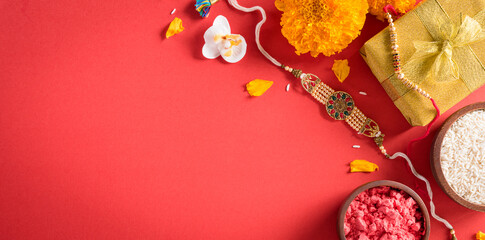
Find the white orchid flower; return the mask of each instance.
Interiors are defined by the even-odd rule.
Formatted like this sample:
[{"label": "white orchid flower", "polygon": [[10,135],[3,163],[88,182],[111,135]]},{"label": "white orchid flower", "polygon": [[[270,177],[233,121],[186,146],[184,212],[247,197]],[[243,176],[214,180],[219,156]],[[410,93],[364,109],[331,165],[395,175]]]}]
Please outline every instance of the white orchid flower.
[{"label": "white orchid flower", "polygon": [[212,26],[205,32],[204,36],[205,44],[202,50],[203,56],[209,59],[213,59],[219,57],[217,56],[222,56],[223,59],[230,63],[235,63],[239,61],[244,57],[247,48],[247,44],[245,40],[241,35],[237,34],[231,34],[230,26],[226,17],[220,15],[215,18]]}]

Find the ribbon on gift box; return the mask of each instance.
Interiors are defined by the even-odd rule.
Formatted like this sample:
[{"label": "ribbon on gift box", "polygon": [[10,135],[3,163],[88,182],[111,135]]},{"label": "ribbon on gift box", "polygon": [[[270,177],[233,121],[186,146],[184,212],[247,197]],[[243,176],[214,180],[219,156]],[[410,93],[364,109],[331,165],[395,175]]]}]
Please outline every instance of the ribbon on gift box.
[{"label": "ribbon on gift box", "polygon": [[[395,22],[401,54],[401,65],[407,78],[417,84],[431,95],[441,110],[446,111],[485,83],[485,68],[482,62],[485,62],[485,43],[482,32],[485,25],[485,0],[471,0],[466,2],[455,0],[427,0]],[[403,85],[394,73],[390,49],[389,33],[386,28],[363,45],[361,54],[391,99],[409,123],[414,126],[423,126],[429,123],[435,116],[435,111],[427,99]]]},{"label": "ribbon on gift box", "polygon": [[[432,37],[434,41],[414,41],[413,43],[416,50],[407,63],[403,66],[403,70],[406,75],[414,75],[413,70],[419,74],[424,71],[427,80],[442,81],[448,81],[462,79],[470,90],[476,89],[476,86],[472,86],[474,78],[483,77],[485,69],[476,55],[469,45],[485,39],[485,34],[480,23],[484,21],[485,17],[485,10],[481,11],[472,18],[468,16],[461,19],[461,23],[453,23],[447,15],[442,9],[440,4],[436,0],[433,8],[418,8],[415,13],[419,16],[424,25]],[[469,65],[474,69],[483,69],[480,71],[467,71]]]}]

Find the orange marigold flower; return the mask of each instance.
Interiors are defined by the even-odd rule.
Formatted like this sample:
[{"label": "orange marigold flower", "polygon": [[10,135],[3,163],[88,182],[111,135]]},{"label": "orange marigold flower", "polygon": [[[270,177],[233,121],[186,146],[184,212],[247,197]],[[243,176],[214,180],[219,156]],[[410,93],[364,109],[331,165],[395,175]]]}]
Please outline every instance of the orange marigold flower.
[{"label": "orange marigold flower", "polygon": [[385,17],[385,14],[383,10],[384,7],[389,4],[393,6],[397,12],[397,13],[401,15],[406,13],[414,8],[416,4],[416,0],[367,0],[369,5],[369,13],[376,16],[378,20],[384,21]]},{"label": "orange marigold flower", "polygon": [[277,9],[283,12],[280,23],[282,27],[281,31],[284,37],[287,38],[289,43],[294,46],[298,55],[310,52],[313,57],[317,57],[321,53],[324,55],[329,56],[342,51],[354,39],[359,35],[364,23],[368,7],[367,0],[355,0],[351,1],[333,0],[276,0],[275,3]]}]

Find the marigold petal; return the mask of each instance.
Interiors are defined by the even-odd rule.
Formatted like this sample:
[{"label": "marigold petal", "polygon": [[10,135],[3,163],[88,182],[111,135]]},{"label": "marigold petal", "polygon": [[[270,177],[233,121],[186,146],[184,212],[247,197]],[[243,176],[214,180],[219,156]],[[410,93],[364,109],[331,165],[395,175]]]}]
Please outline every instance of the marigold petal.
[{"label": "marigold petal", "polygon": [[284,5],[284,1],[282,0],[276,0],[275,3],[276,8],[281,11],[284,11],[285,6]]},{"label": "marigold petal", "polygon": [[179,18],[175,17],[175,18],[170,24],[168,29],[166,33],[166,38],[168,38],[183,31],[184,29],[184,27],[182,25],[182,20]]},{"label": "marigold petal", "polygon": [[476,235],[476,239],[479,240],[485,240],[485,233],[484,233],[480,231],[478,231]]},{"label": "marigold petal", "polygon": [[334,60],[334,63],[332,67],[332,70],[338,79],[341,83],[348,77],[350,70],[350,68],[348,64],[348,60],[346,59],[342,60]]},{"label": "marigold petal", "polygon": [[364,160],[355,160],[350,163],[350,172],[373,172],[377,170],[378,170],[378,166],[374,163]]},{"label": "marigold petal", "polygon": [[246,88],[248,92],[251,96],[260,96],[263,94],[272,86],[273,82],[273,81],[262,80],[260,79],[256,79],[246,84]]}]

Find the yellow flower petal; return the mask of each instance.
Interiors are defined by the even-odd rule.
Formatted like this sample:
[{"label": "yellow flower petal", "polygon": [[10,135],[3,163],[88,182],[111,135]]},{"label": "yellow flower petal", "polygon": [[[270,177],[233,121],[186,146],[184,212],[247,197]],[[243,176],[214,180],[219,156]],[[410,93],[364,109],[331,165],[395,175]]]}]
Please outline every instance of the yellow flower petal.
[{"label": "yellow flower petal", "polygon": [[346,59],[342,60],[334,60],[334,64],[333,65],[332,70],[338,79],[341,83],[348,77],[350,71],[350,67],[348,65],[348,60]]},{"label": "yellow flower petal", "polygon": [[479,240],[485,240],[485,233],[484,233],[480,231],[478,231],[476,235],[476,239]]},{"label": "yellow flower petal", "polygon": [[170,24],[168,29],[166,33],[166,38],[168,38],[183,31],[184,29],[184,27],[182,25],[182,20],[179,18],[175,17],[175,18]]},{"label": "yellow flower petal", "polygon": [[355,160],[350,163],[350,172],[373,172],[377,170],[378,170],[378,166],[375,164],[371,162],[364,160]]},{"label": "yellow flower petal", "polygon": [[385,17],[385,13],[383,10],[384,7],[389,4],[393,6],[399,15],[400,14],[404,14],[414,8],[416,4],[416,0],[366,0],[368,1],[369,9],[369,13],[376,16],[379,20],[384,21]]},{"label": "yellow flower petal", "polygon": [[272,86],[273,82],[273,81],[262,80],[260,79],[256,79],[246,84],[246,88],[248,92],[251,96],[260,96],[263,94]]}]

